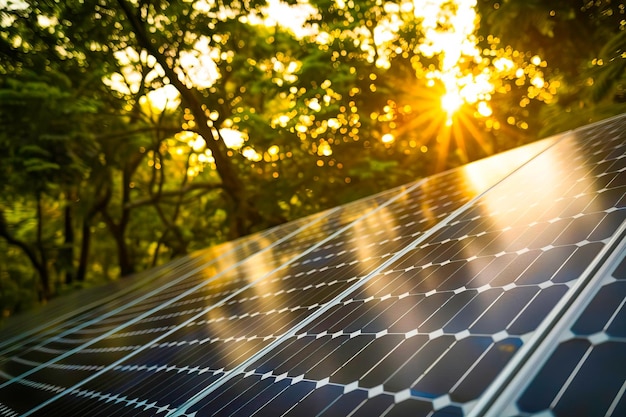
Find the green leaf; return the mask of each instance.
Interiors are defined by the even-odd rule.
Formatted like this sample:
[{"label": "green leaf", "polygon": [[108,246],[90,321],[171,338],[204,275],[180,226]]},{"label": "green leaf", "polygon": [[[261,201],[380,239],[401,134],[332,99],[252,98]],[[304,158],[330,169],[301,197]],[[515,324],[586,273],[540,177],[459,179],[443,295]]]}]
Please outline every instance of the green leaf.
[{"label": "green leaf", "polygon": [[37,158],[32,158],[24,161],[25,170],[28,172],[39,172],[49,170],[60,170],[60,165],[47,161]]}]

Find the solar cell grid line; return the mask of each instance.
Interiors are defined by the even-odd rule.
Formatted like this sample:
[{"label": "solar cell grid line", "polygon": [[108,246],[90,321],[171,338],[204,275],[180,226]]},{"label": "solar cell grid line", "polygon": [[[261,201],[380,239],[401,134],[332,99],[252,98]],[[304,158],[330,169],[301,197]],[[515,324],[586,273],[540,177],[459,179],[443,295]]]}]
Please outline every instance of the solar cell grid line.
[{"label": "solar cell grid line", "polygon": [[[21,358],[39,363],[39,365],[31,368],[25,368],[17,361],[18,355],[9,358],[2,364],[4,369],[10,366],[25,370],[23,374],[9,378],[5,378],[4,382],[0,383],[0,389],[19,381],[20,377],[24,377],[43,368],[47,365],[53,364],[62,359],[63,357],[68,356],[84,347],[92,344],[105,337],[107,334],[115,332],[116,328],[91,339],[79,346],[68,349],[63,349],[63,346],[54,346],[50,349],[49,345],[54,345],[55,337],[47,341],[47,346],[41,346],[36,349],[27,350],[19,355]],[[308,223],[304,222],[301,228],[295,230],[292,234],[297,234],[298,231],[306,230],[314,221],[311,224],[311,219],[323,220],[322,216],[312,216]],[[272,248],[272,244],[270,244],[252,257],[257,256]],[[128,321],[126,325],[130,325],[133,321],[137,321],[142,318],[142,313],[132,320]],[[284,238],[278,240],[273,244],[279,244],[292,235],[288,233]],[[44,358],[30,358],[34,351]],[[238,264],[230,264],[223,273],[230,269],[236,268]],[[188,294],[193,292],[193,288],[177,297],[181,298]],[[154,311],[145,311],[143,315],[147,316]],[[213,278],[218,278],[220,274],[217,274],[215,277],[207,279],[209,283]],[[28,399],[22,392],[22,399]],[[175,298],[169,301],[169,303],[174,302]],[[0,397],[5,391],[0,391]]]},{"label": "solar cell grid line", "polygon": [[[395,218],[401,219],[406,229],[399,237],[408,237],[413,240],[418,240],[434,228],[444,218],[459,210],[463,205],[497,181],[514,166],[515,162],[520,163],[520,159],[524,161],[552,142],[546,141],[526,148],[514,151],[495,159],[484,160],[477,163],[485,170],[480,186],[468,187],[466,167],[427,179],[417,188],[406,196],[407,202],[398,200],[397,204],[408,204],[406,209]],[[371,269],[366,270],[361,279],[367,278],[372,272],[384,267],[386,263],[402,254],[406,249],[407,239],[388,238],[381,241],[379,245],[395,247],[397,251],[391,256],[371,256],[371,253],[365,252],[365,259],[377,259]],[[235,371],[231,371],[204,391],[199,393],[183,407],[172,415],[183,415],[187,408],[206,397],[227,380],[229,374],[236,375]],[[289,337],[301,326],[317,314],[313,313],[308,318],[296,320],[288,326],[292,330],[280,337]],[[322,268],[310,271],[305,275],[321,279],[328,279],[326,265]],[[376,230],[383,228],[390,233],[399,229],[384,227],[377,217],[369,217],[371,224],[370,228]],[[336,298],[329,299],[328,304],[333,304],[337,298],[350,291],[350,285],[332,295]],[[355,248],[360,249],[370,247],[367,240],[354,239]],[[406,213],[413,212],[417,206],[421,210],[413,217],[418,221],[406,221]],[[261,356],[273,347],[269,344],[253,356]],[[339,237],[345,237],[351,235],[347,231]],[[316,312],[323,311],[326,306],[322,305]],[[388,253],[388,247],[378,253]],[[251,361],[255,357],[249,357],[245,361]],[[319,255],[312,260],[324,258]],[[322,248],[332,247],[334,245],[327,245]],[[241,362],[240,367],[244,366],[246,362]],[[308,259],[301,263],[307,264]],[[315,306],[322,304],[318,302]]]},{"label": "solar cell grid line", "polygon": [[624,117],[573,132],[483,195],[467,210],[405,253],[384,271],[377,273],[332,307],[276,346],[248,363],[207,395],[172,412],[171,416],[238,415],[299,415],[416,415],[462,415],[470,413],[485,390],[516,356],[530,349],[546,313],[573,294],[573,288],[592,271],[620,238],[615,234],[625,219],[621,178],[626,169]]},{"label": "solar cell grid line", "polygon": [[485,405],[485,414],[489,416],[573,416],[577,415],[594,416],[626,416],[626,293],[626,240],[622,239],[617,249],[565,312],[562,317],[535,352],[532,359],[525,363],[501,395],[495,398],[493,402]]},{"label": "solar cell grid line", "polygon": [[[46,367],[41,366],[37,367],[37,371],[43,371],[36,375],[44,374],[44,381],[39,381],[25,380],[18,378],[13,378],[11,382],[19,382],[22,388],[25,386],[33,386],[33,385],[46,387],[46,391],[52,391],[48,398],[63,389],[50,383],[57,381],[59,370],[62,370],[63,376],[66,380],[77,383],[69,390],[74,392],[75,387],[82,384],[81,381],[82,376],[79,372],[88,371],[92,371],[101,369],[106,365],[93,364],[89,366],[85,366],[80,364],[76,365],[66,365],[61,363],[64,358],[71,355],[67,354],[63,354],[45,363]],[[353,213],[341,213],[343,209],[337,209],[332,212],[336,216],[327,216],[323,217],[323,225],[318,229],[316,233],[308,233],[309,228],[302,229],[302,233],[296,235],[298,238],[295,245],[286,245],[286,250],[278,251],[283,255],[289,252],[289,248],[298,247],[297,243],[307,239],[312,245],[319,241],[324,235],[328,236],[328,235],[332,236],[338,232],[332,233],[332,230],[335,230],[338,225],[349,224],[359,218]],[[108,366],[114,366],[117,364],[114,362],[119,356],[112,355],[111,359],[111,352],[119,352],[120,350],[115,348],[111,349],[104,347],[99,350],[95,348],[100,355],[95,358],[108,364]],[[254,279],[258,279],[259,274],[262,276],[265,272],[261,267],[261,271],[248,267],[246,268],[242,267],[243,263],[240,263],[238,266],[242,271],[251,274],[249,277],[253,282],[252,275],[256,274]],[[257,256],[262,258],[256,260],[259,264],[264,262],[267,266],[269,268],[274,260],[271,258],[271,254],[266,258],[262,257],[263,253],[258,253]],[[147,345],[141,346],[130,346],[130,348],[135,350],[127,355],[131,357],[147,347]],[[240,284],[240,288],[245,288],[246,285],[250,285],[244,280],[235,280],[234,281]],[[383,195],[378,196],[371,201],[372,205],[379,199],[383,199],[382,196],[387,196],[391,193],[383,193]],[[279,261],[284,262],[278,267],[283,268],[289,261],[283,258]],[[35,374],[32,370],[21,375],[24,377]],[[393,192],[399,194],[403,193],[405,189],[402,187]],[[159,330],[167,335],[172,331],[165,328]],[[255,256],[246,259],[254,266]],[[87,353],[93,353],[94,349],[81,349]],[[74,354],[81,351],[80,347],[79,349],[74,349],[70,352]],[[69,370],[74,371],[81,371],[75,373],[75,375],[68,374]],[[17,367],[19,365],[16,360],[11,364]],[[84,348],[88,345],[90,346],[95,343],[90,343],[82,346]],[[30,412],[27,412],[23,415],[27,415],[36,409],[32,409]],[[128,323],[129,326],[139,320],[134,320],[136,321]],[[45,374],[48,374],[49,379],[46,380]],[[293,256],[299,256],[299,253],[294,253]],[[185,325],[184,321],[182,324],[178,323],[178,326]],[[202,315],[202,311],[194,317]],[[234,288],[233,293],[236,293],[237,288]],[[96,342],[102,339],[97,337]],[[192,293],[191,292],[187,292],[186,296]],[[213,307],[208,307],[207,311],[211,309]],[[389,203],[386,200],[384,204]],[[223,302],[223,299],[217,303]],[[128,349],[122,349],[123,352]],[[238,268],[233,268],[231,269],[235,270]],[[155,341],[159,339],[158,336]],[[56,371],[57,375],[54,375]],[[15,386],[11,387],[15,389]]]},{"label": "solar cell grid line", "polygon": [[[126,365],[121,367],[116,370],[129,371],[143,370],[145,374],[146,366],[144,365],[146,362],[145,359],[141,365]],[[90,389],[93,387],[87,387],[87,384],[81,383],[81,387],[82,386],[89,388],[89,392],[100,392],[105,397],[98,397],[103,398],[109,399],[113,396],[120,395],[117,393],[104,393],[99,389]],[[63,402],[63,400],[68,400],[68,398],[62,398],[56,402],[63,405],[59,408],[67,412],[68,409],[72,409],[70,405]],[[166,369],[176,369],[188,371],[192,367],[187,365],[178,367],[174,366],[167,366],[163,365],[162,367]],[[173,346],[180,346],[182,342],[179,340],[174,341],[167,344],[163,344],[160,346],[162,349],[163,346],[171,348],[173,344]],[[108,377],[104,378],[105,382],[108,383],[115,379],[110,376],[106,376]],[[448,204],[442,204],[441,209],[442,210],[449,206]],[[150,367],[152,372],[156,368],[162,368],[152,365]],[[139,384],[142,386],[150,387],[154,384]],[[46,415],[50,415],[49,414],[52,410],[45,409]],[[204,373],[209,372],[205,370],[208,368],[203,368],[200,370]],[[389,245],[394,244],[392,240],[391,242],[385,242]],[[103,410],[102,413],[107,413],[111,410]],[[194,366],[196,373],[198,370],[198,366]],[[79,406],[83,409],[84,404]],[[244,355],[248,352],[243,351]],[[148,358],[151,359],[159,359],[157,358]],[[187,376],[188,379],[193,377]],[[133,352],[132,356],[134,357],[135,355]],[[504,169],[509,169],[509,166]],[[253,348],[252,353],[255,352]],[[55,405],[58,407],[60,404]],[[463,198],[467,198],[464,195]],[[339,265],[343,265],[343,262]],[[83,378],[83,382],[86,380]],[[58,365],[63,365],[62,363]],[[238,354],[240,353],[242,352],[238,352]],[[161,357],[164,355],[160,355]],[[189,343],[192,344],[194,343]]]}]

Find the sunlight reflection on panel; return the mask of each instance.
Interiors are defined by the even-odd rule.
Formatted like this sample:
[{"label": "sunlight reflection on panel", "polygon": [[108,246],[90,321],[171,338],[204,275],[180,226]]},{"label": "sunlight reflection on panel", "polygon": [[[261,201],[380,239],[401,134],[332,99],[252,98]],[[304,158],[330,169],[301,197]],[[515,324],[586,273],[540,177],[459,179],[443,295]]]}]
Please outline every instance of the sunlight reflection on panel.
[{"label": "sunlight reflection on panel", "polygon": [[[378,257],[378,255],[375,249],[382,240],[394,240],[397,236],[395,219],[390,211],[388,207],[384,207],[374,214],[355,224],[353,231],[355,239],[352,242],[352,249],[356,255],[356,259],[367,260]],[[385,232],[383,236],[371,232],[377,230],[380,224],[385,224]],[[389,218],[393,219],[391,222],[386,224],[382,220]]]},{"label": "sunlight reflection on panel", "polygon": [[[487,158],[477,163],[466,164],[460,169],[468,179],[471,186],[476,190],[484,191],[496,181],[500,179],[502,174],[502,169],[511,169],[519,165],[521,161],[527,161],[554,143],[556,139],[547,139],[537,142],[499,154],[497,158]],[[542,174],[542,170],[536,170],[538,176]],[[503,205],[507,208],[507,202],[497,203]]]}]

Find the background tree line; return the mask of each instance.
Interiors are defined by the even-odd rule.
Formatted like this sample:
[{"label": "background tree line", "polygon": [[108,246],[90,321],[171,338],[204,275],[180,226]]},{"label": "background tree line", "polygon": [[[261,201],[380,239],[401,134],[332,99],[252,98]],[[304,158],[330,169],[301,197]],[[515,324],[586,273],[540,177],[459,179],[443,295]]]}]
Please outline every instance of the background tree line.
[{"label": "background tree line", "polygon": [[469,37],[477,54],[463,52],[455,64],[460,75],[489,78],[491,90],[474,101],[466,100],[454,115],[441,110],[441,98],[449,86],[441,74],[447,50],[428,50],[430,31],[447,32],[448,18],[461,10],[460,1],[442,1],[433,27],[419,9],[421,1],[309,0],[305,5],[310,14],[303,34],[265,20],[265,1],[84,0],[75,2],[6,0],[0,3],[0,310],[5,317],[71,289],[126,276],[190,252],[359,198],[406,182],[626,110],[626,13],[623,1],[476,1],[476,32]]}]

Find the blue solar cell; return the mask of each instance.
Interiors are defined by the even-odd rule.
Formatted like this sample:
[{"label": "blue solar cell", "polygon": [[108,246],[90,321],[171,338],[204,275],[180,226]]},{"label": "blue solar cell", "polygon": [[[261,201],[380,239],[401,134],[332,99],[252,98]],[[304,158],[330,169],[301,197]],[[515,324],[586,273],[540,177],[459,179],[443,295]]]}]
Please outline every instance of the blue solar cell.
[{"label": "blue solar cell", "polygon": [[473,334],[495,334],[508,329],[510,324],[529,303],[536,295],[541,290],[537,287],[528,286],[530,287],[514,287],[509,290],[501,292],[498,297],[490,306],[486,307],[482,316],[467,328]]},{"label": "blue solar cell", "polygon": [[536,378],[536,382],[523,393],[518,401],[518,405],[521,410],[534,413],[549,409],[552,401],[564,385],[574,369],[587,350],[589,346],[588,342],[581,340],[570,340],[560,345],[538,374]]},{"label": "blue solar cell", "polygon": [[322,417],[347,416],[354,410],[358,408],[367,398],[367,392],[360,390],[352,391],[339,397],[334,401],[325,409],[319,414]]},{"label": "blue solar cell", "polygon": [[369,399],[360,405],[350,416],[353,417],[382,416],[392,408],[394,404],[394,400],[392,396],[388,395],[380,395]]},{"label": "blue solar cell", "polygon": [[626,279],[626,258],[620,262],[611,275],[616,279],[618,280],[622,280]]},{"label": "blue solar cell", "polygon": [[477,291],[473,290],[467,290],[453,295],[444,303],[442,303],[441,308],[431,315],[423,322],[418,326],[418,331],[425,334],[433,332],[444,327],[446,323],[450,322],[461,311],[477,296]]},{"label": "blue solar cell", "polygon": [[[605,326],[611,322],[621,325],[624,321],[619,320],[619,315],[620,307],[626,298],[626,282],[617,282],[612,284],[604,286],[592,300],[587,307],[584,313],[571,328],[572,332],[577,335],[590,335],[604,330]],[[626,326],[619,326],[624,330]],[[611,335],[614,336],[625,336],[623,335]],[[616,312],[618,316],[615,316]]]},{"label": "blue solar cell", "polygon": [[389,334],[382,337],[378,337],[372,336],[368,337],[369,343],[359,352],[349,359],[338,369],[330,376],[330,382],[346,385],[359,380],[363,375],[364,370],[371,370],[391,352],[395,349],[405,340],[405,336]]},{"label": "blue solar cell", "polygon": [[[372,352],[374,356],[382,358],[371,368],[362,368],[356,381],[358,381],[358,386],[365,388],[374,388],[385,383],[388,387],[396,385],[398,380],[404,380],[406,384],[412,382],[417,373],[417,368],[414,373],[410,366],[404,366],[417,352],[424,348],[428,340],[426,336],[415,336],[405,340],[405,336],[397,337],[398,335],[389,334],[381,336],[381,339],[391,339],[385,344],[390,345],[398,344],[392,349],[381,352]],[[377,344],[375,348],[386,347],[381,344]],[[353,361],[360,361],[360,358],[354,358]],[[405,375],[407,369],[410,375]]]},{"label": "blue solar cell", "polygon": [[450,390],[450,398],[454,401],[461,403],[465,403],[478,397],[496,377],[517,351],[521,347],[522,343],[519,338],[506,338],[490,345],[484,356],[479,359],[468,375],[462,382]]},{"label": "blue solar cell", "polygon": [[569,287],[562,285],[552,285],[541,289],[533,299],[521,310],[516,318],[507,328],[507,332],[512,335],[523,335],[537,328],[540,324],[556,306],[558,301],[562,299]]},{"label": "blue solar cell", "polygon": [[432,412],[432,407],[429,402],[413,399],[409,399],[403,402],[395,404],[388,413],[385,414],[385,416],[390,417],[403,417],[409,415],[419,417],[425,417],[429,416]]},{"label": "blue solar cell", "polygon": [[605,246],[601,243],[592,243],[582,246],[578,246],[574,252],[551,279],[552,283],[564,283],[576,279],[580,276],[581,271],[584,271],[590,264],[589,260],[595,258]]}]

